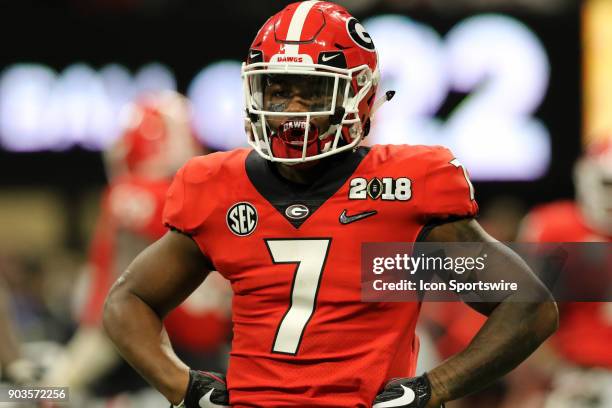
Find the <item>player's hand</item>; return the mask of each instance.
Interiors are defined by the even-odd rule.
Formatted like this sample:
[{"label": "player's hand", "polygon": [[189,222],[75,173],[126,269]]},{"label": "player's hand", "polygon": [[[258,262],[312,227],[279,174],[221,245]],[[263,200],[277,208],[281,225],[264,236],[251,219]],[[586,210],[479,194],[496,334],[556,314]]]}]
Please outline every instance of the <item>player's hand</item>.
[{"label": "player's hand", "polygon": [[431,407],[430,401],[432,398],[431,384],[425,374],[419,377],[407,378],[399,378],[389,381],[384,388],[376,397],[372,408],[427,408]]},{"label": "player's hand", "polygon": [[229,408],[229,394],[227,390],[225,375],[220,373],[191,370],[190,371],[188,388],[183,402],[173,408]]}]

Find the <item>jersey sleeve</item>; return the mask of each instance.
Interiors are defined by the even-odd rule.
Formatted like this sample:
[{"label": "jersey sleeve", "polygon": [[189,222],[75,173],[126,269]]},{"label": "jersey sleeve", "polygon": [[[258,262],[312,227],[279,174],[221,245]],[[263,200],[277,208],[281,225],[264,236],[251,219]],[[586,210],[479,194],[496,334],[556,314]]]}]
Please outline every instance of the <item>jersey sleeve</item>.
[{"label": "jersey sleeve", "polygon": [[580,213],[574,202],[564,200],[537,206],[530,211],[521,222],[518,236],[518,240],[525,242],[533,242],[537,243],[544,242],[582,241],[588,237],[594,235],[581,221]]},{"label": "jersey sleeve", "polygon": [[112,224],[116,226],[118,232],[126,232],[150,241],[158,240],[166,231],[161,222],[166,193],[169,186],[169,181],[161,179],[155,181],[133,177],[128,177],[116,182],[110,187],[106,204]]},{"label": "jersey sleeve", "polygon": [[474,188],[471,182],[467,171],[448,149],[441,147],[435,147],[430,151],[426,166],[426,170],[423,180],[423,199],[421,203],[422,215],[426,221],[446,220],[475,217],[479,211],[474,195]]},{"label": "jersey sleeve", "polygon": [[185,191],[184,180],[185,166],[178,170],[167,193],[162,219],[164,225],[169,228],[178,230],[185,233],[189,233],[186,227],[187,223],[184,212],[185,202]]},{"label": "jersey sleeve", "polygon": [[212,196],[216,185],[215,179],[219,170],[217,165],[209,160],[209,155],[205,157],[196,157],[185,164],[176,174],[171,185],[168,190],[162,218],[163,223],[167,228],[174,229],[191,236],[197,235],[202,229],[206,220],[214,209],[215,200]]}]

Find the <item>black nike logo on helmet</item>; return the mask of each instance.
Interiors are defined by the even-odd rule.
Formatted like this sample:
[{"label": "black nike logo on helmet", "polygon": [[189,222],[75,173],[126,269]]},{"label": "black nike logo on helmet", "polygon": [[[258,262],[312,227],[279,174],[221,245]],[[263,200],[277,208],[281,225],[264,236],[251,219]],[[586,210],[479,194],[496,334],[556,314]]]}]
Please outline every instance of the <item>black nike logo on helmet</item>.
[{"label": "black nike logo on helmet", "polygon": [[377,210],[368,211],[356,214],[351,216],[347,216],[347,210],[344,210],[341,214],[339,218],[339,222],[342,224],[347,224],[358,221],[363,219],[377,214]]}]

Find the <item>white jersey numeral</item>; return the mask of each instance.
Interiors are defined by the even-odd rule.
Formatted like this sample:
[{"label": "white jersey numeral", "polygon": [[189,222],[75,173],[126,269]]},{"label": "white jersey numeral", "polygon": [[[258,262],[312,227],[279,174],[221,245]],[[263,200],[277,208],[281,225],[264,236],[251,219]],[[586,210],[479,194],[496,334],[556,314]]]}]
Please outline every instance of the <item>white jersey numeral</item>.
[{"label": "white jersey numeral", "polygon": [[471,201],[475,199],[475,195],[474,188],[472,182],[471,182],[466,169],[457,158],[454,159],[449,162],[455,167],[463,169],[462,170],[465,178],[469,188],[470,197]]},{"label": "white jersey numeral", "polygon": [[350,182],[349,199],[367,199],[367,194],[366,190],[367,186],[367,180],[363,178],[353,178]]},{"label": "white jersey numeral", "polygon": [[297,267],[293,280],[289,307],[278,327],[272,350],[273,352],[293,355],[297,353],[304,331],[314,312],[322,275],[330,245],[332,239],[297,239],[283,240],[270,239],[264,240],[270,252],[273,262],[277,264],[296,263]]}]

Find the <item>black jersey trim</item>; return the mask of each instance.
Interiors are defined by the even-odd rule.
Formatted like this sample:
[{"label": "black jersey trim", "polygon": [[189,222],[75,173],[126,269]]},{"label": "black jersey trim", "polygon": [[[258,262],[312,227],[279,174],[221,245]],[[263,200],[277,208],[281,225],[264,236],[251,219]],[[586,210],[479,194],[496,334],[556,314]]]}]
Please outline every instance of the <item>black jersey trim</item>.
[{"label": "black jersey trim", "polygon": [[425,242],[428,236],[432,229],[441,224],[439,223],[430,221],[423,225],[418,234],[415,240],[415,242]]},{"label": "black jersey trim", "polygon": [[414,242],[425,242],[428,236],[433,229],[438,226],[445,224],[463,220],[470,219],[476,219],[472,216],[452,216],[444,219],[438,218],[432,219],[422,226]]},{"label": "black jersey trim", "polygon": [[[263,159],[256,151],[251,151],[245,161],[245,167],[248,178],[257,191],[290,223],[297,229],[307,220],[330,198],[345,184],[370,151],[370,147],[360,147],[354,152],[341,153],[322,160],[321,164],[330,169],[324,173],[311,185],[302,185],[291,182],[280,175],[270,161]],[[300,204],[309,208],[309,214],[301,219],[292,219],[286,216],[285,211],[290,205]]]},{"label": "black jersey trim", "polygon": [[167,223],[165,223],[164,226],[170,230],[174,232],[176,232],[186,236],[192,239],[193,241],[193,236],[190,234],[176,227],[171,224]]}]

